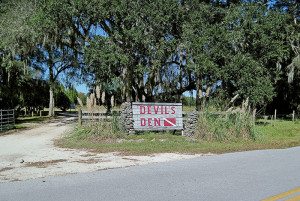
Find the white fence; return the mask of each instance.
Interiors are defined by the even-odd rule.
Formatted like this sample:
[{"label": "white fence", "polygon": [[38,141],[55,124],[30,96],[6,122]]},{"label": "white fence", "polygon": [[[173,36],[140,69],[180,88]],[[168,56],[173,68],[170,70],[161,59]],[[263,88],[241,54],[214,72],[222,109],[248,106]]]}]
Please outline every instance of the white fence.
[{"label": "white fence", "polygon": [[13,128],[15,125],[15,111],[13,110],[0,110],[0,132],[6,130]]}]

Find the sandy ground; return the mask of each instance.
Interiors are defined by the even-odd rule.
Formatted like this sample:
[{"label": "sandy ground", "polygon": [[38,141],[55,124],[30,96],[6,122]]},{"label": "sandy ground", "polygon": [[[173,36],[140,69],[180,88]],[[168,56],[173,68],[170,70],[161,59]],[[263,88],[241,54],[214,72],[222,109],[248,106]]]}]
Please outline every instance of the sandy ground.
[{"label": "sandy ground", "polygon": [[4,136],[0,136],[0,182],[17,181],[56,175],[63,175],[72,173],[87,172],[106,169],[123,167],[168,161],[182,159],[193,158],[201,155],[186,155],[169,153],[144,156],[123,156],[116,153],[103,153],[99,154],[90,152],[87,150],[64,149],[55,147],[53,141],[58,138],[59,138],[74,126],[66,121],[61,121],[59,122],[47,123],[36,127],[32,129],[14,133]]}]

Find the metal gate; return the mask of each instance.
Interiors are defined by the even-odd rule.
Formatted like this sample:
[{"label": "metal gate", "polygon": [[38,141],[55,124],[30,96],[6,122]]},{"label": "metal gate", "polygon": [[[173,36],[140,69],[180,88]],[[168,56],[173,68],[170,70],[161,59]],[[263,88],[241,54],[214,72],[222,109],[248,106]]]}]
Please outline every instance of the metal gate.
[{"label": "metal gate", "polygon": [[14,128],[15,124],[15,114],[14,110],[0,110],[0,132],[6,130]]}]

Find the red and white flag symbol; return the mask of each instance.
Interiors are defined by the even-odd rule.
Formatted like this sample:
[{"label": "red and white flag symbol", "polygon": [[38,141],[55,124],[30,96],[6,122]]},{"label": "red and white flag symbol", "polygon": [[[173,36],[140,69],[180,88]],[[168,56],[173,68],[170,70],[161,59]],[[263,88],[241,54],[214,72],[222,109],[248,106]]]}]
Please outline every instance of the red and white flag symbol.
[{"label": "red and white flag symbol", "polygon": [[176,118],[165,118],[164,121],[164,126],[168,127],[172,126],[176,126]]}]

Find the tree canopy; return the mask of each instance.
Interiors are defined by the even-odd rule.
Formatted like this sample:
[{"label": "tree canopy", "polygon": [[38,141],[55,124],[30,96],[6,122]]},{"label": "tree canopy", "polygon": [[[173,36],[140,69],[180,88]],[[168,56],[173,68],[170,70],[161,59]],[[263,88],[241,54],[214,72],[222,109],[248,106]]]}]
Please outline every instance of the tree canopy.
[{"label": "tree canopy", "polygon": [[[196,102],[198,110],[211,99],[220,98],[218,91],[223,93],[223,99],[229,99],[238,94],[240,101],[248,97],[252,107],[265,107],[269,109],[280,106],[284,110],[299,109],[300,45],[300,7],[298,2],[293,0],[259,1],[250,1],[186,0],[182,1],[168,0],[143,1],[137,0],[126,1],[112,0],[54,0],[32,1],[1,1],[0,28],[1,79],[3,83],[10,72],[24,68],[24,76],[35,78],[32,74],[41,73],[40,79],[46,80],[49,85],[50,108],[54,106],[54,96],[55,82],[63,81],[69,84],[75,81],[87,82],[92,89],[99,85],[107,100],[114,95],[120,101],[164,101],[179,102],[184,92],[196,91]],[[1,97],[6,92],[0,91]],[[23,79],[21,75],[17,80]],[[110,104],[109,100],[104,104]]]}]

